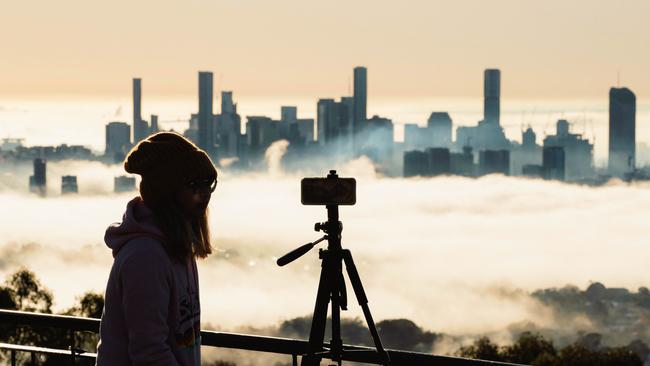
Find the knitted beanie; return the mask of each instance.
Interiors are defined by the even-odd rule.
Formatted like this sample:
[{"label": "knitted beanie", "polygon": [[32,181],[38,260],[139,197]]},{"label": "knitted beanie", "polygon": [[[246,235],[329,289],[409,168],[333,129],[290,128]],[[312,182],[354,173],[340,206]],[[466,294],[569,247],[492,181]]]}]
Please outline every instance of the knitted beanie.
[{"label": "knitted beanie", "polygon": [[142,179],[140,183],[140,194],[145,204],[153,208],[170,202],[173,198],[174,193],[188,183],[196,179],[217,179],[217,170],[206,153],[184,137],[176,133],[166,132],[161,132],[150,136],[137,144],[128,154],[124,162],[124,169],[129,173],[141,175]]}]

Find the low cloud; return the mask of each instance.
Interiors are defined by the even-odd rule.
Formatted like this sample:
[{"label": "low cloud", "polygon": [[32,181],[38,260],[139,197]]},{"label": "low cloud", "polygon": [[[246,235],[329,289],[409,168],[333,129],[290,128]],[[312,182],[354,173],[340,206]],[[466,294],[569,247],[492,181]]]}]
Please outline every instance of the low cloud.
[{"label": "low cloud", "polygon": [[[503,332],[509,325],[533,322],[541,327],[561,326],[549,309],[528,295],[537,288],[558,287],[570,283],[583,287],[594,281],[635,289],[650,282],[647,272],[647,213],[650,206],[649,186],[617,184],[597,188],[544,181],[492,176],[475,179],[452,177],[409,179],[379,178],[368,160],[360,159],[340,168],[341,176],[357,177],[357,205],[339,208],[344,227],[342,244],[352,251],[376,319],[409,318],[427,330],[455,335]],[[282,269],[274,265],[277,258],[295,247],[320,237],[313,229],[314,222],[326,220],[325,207],[300,206],[300,174],[231,174],[228,170],[220,172],[220,182],[210,204],[213,233],[219,252],[199,263],[203,320],[225,330],[248,325],[263,327],[312,312],[320,268],[316,249]],[[112,222],[119,221],[131,194],[112,195],[112,176],[119,174],[119,167],[77,163],[69,165],[52,164],[53,172],[78,172],[80,182],[96,182],[94,193],[43,198],[15,191],[4,176],[0,199],[5,211],[0,228],[0,276],[5,276],[21,265],[32,269],[55,294],[58,309],[68,307],[78,295],[90,289],[102,292],[112,263],[111,251],[103,244],[104,229]],[[347,317],[364,317],[353,298]],[[565,327],[590,326],[578,319]]]}]

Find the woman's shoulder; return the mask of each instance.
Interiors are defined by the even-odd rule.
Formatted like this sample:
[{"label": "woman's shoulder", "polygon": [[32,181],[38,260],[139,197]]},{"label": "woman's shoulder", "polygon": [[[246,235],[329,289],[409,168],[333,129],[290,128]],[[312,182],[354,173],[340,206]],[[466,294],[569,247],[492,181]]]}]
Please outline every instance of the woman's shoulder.
[{"label": "woman's shoulder", "polygon": [[129,240],[120,251],[115,259],[118,262],[146,263],[155,262],[163,266],[171,268],[172,263],[162,244],[158,239],[148,236],[139,236]]}]

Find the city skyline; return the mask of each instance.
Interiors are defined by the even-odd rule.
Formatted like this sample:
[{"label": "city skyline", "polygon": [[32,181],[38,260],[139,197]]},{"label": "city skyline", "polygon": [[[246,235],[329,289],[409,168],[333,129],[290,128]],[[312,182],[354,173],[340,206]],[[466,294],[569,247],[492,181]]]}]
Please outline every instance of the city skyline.
[{"label": "city skyline", "polygon": [[[650,12],[648,1],[639,0],[616,3],[579,0],[567,4],[557,1],[538,4],[508,0],[492,2],[464,1],[451,3],[416,1],[399,8],[387,2],[358,1],[344,6],[347,11],[341,12],[337,0],[316,6],[292,0],[283,0],[269,4],[259,1],[237,2],[195,2],[186,6],[177,6],[172,2],[160,4],[143,1],[136,5],[120,1],[106,7],[70,0],[63,5],[43,4],[35,11],[26,4],[11,3],[0,26],[7,37],[0,75],[2,96],[29,97],[48,95],[120,95],[126,90],[121,80],[137,75],[149,81],[147,89],[150,95],[193,96],[195,85],[190,80],[196,69],[213,70],[217,89],[236,90],[240,96],[285,95],[315,96],[336,95],[353,87],[351,77],[339,78],[352,65],[363,64],[374,71],[370,87],[374,96],[437,97],[474,97],[482,94],[480,71],[487,67],[509,70],[501,85],[503,98],[596,98],[606,94],[603,90],[619,83],[635,90],[640,100],[650,93],[650,65],[649,26],[643,17]],[[116,18],[128,26],[114,27]],[[371,4],[373,13],[366,13]]]},{"label": "city skyline", "polygon": [[[390,117],[375,115],[367,118],[368,68],[356,65],[353,69],[354,85],[353,96],[341,96],[339,101],[330,98],[318,99],[316,119],[299,119],[297,106],[280,105],[281,120],[262,115],[246,115],[245,131],[232,91],[221,91],[221,112],[215,115],[214,104],[215,99],[213,72],[198,71],[198,113],[192,113],[182,134],[206,151],[220,167],[222,158],[224,167],[233,167],[237,170],[266,169],[273,143],[284,140],[285,147],[278,160],[284,169],[293,170],[340,164],[362,156],[369,158],[380,172],[389,176],[428,176],[445,175],[480,176],[494,173],[578,182],[589,184],[603,184],[613,177],[629,180],[648,180],[647,166],[636,164],[636,97],[628,88],[610,88],[609,159],[607,172],[597,170],[594,158],[594,142],[571,128],[572,123],[563,118],[556,121],[556,134],[546,134],[541,145],[537,143],[537,135],[530,124],[522,133],[521,144],[508,139],[500,122],[501,96],[501,69],[485,69],[483,115],[476,125],[457,127],[454,140],[453,120],[446,111],[432,111],[425,127],[406,123],[403,143],[396,142],[394,121]],[[144,137],[159,131],[158,115],[151,114],[151,125],[142,116],[142,78],[132,78],[133,136],[131,141],[128,123],[112,121],[106,125],[106,148],[103,156],[93,155],[87,147],[75,145],[23,148],[20,142],[10,150],[6,158],[26,159],[37,158],[56,159],[79,158],[96,159],[120,164],[129,149]],[[615,96],[624,91],[625,98]]]}]

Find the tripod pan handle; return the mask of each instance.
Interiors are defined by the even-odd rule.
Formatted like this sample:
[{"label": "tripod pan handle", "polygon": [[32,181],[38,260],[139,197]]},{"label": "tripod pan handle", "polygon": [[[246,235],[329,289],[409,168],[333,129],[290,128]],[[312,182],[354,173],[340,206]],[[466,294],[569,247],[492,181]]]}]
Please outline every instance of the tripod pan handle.
[{"label": "tripod pan handle", "polygon": [[300,257],[306,253],[314,247],[315,243],[308,243],[299,247],[279,258],[276,262],[279,266],[283,266],[295,260]]}]

